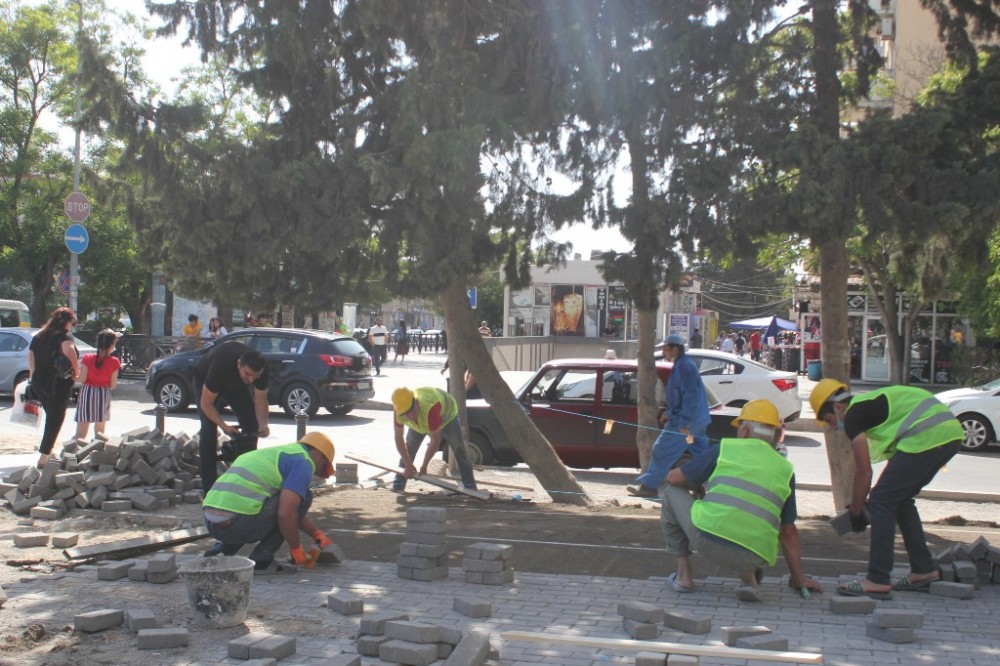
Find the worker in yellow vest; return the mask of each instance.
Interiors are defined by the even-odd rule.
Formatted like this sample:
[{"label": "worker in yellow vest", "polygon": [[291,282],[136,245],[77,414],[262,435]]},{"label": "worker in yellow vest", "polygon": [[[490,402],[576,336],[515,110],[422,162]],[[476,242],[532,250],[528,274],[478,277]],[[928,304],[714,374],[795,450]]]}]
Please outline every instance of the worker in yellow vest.
[{"label": "worker in yellow vest", "polygon": [[[795,524],[796,508],[793,467],[777,449],[782,434],[782,423],[777,409],[770,401],[760,399],[747,402],[733,423],[737,430],[737,438],[727,438],[668,473],[658,490],[662,499],[661,520],[668,552],[676,556],[678,570],[667,577],[670,588],[679,593],[695,592],[691,562],[692,548],[709,561],[737,572],[741,581],[735,596],[744,601],[761,602],[758,586],[762,567],[775,565],[780,546],[790,573],[789,584],[807,596],[809,590],[822,590],[820,584],[802,573],[800,538]],[[692,491],[703,496],[697,500],[692,497]]]},{"label": "worker in yellow vest", "polygon": [[[300,538],[299,531],[310,535],[320,550],[332,542],[307,516],[312,500],[310,488],[313,475],[327,479],[333,472],[334,446],[328,436],[312,431],[294,443],[247,452],[237,458],[233,464],[215,483],[203,501],[205,523],[208,531],[218,542],[204,556],[235,555],[244,544],[257,543],[249,556],[255,563],[255,573],[292,573],[300,565],[310,564]],[[280,563],[275,560],[275,554],[284,541],[288,542],[292,563]]]},{"label": "worker in yellow vest", "polygon": [[[392,490],[404,491],[407,479],[412,478],[418,473],[414,463],[416,453],[425,437],[429,435],[430,439],[419,474],[426,475],[429,462],[439,449],[442,442],[447,444],[455,458],[464,488],[476,489],[474,474],[458,416],[458,404],[449,393],[438,388],[426,387],[412,389],[401,387],[394,391],[391,398],[394,409],[394,441],[401,458],[400,465],[404,470],[405,476],[396,475]],[[408,429],[404,438],[404,427]]]},{"label": "worker in yellow vest", "polygon": [[[851,444],[855,465],[850,511],[853,531],[862,532],[871,523],[868,572],[866,578],[840,585],[837,592],[850,596],[890,597],[892,590],[907,591],[925,589],[940,576],[928,546],[914,498],[958,451],[964,436],[961,424],[944,404],[925,389],[907,386],[889,386],[858,395],[851,394],[842,382],[828,378],[820,381],[810,394],[810,402],[819,423],[843,430]],[[910,572],[897,580],[891,580],[897,523],[901,532],[910,563]],[[876,485],[872,487],[872,462],[888,461]]]}]

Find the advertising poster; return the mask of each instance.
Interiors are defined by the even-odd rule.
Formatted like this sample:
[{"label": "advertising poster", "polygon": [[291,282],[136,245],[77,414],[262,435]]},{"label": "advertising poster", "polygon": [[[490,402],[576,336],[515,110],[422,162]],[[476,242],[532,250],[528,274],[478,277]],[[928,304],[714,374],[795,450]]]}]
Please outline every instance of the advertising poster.
[{"label": "advertising poster", "polygon": [[559,336],[584,336],[584,287],[577,285],[553,285],[551,295],[552,304],[551,311],[551,334]]},{"label": "advertising poster", "polygon": [[625,335],[626,292],[624,286],[620,285],[611,285],[608,289],[607,314],[608,319],[607,324],[608,327],[613,327],[618,335]]}]

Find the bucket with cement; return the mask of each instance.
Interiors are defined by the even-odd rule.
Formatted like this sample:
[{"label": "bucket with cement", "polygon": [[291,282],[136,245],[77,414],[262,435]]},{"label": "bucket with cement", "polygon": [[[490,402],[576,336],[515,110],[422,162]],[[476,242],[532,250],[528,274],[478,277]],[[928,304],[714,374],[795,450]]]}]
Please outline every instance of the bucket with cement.
[{"label": "bucket with cement", "polygon": [[215,628],[226,628],[241,624],[245,621],[250,601],[254,562],[248,558],[236,556],[217,556],[190,561],[178,569],[186,584],[189,604],[192,610],[195,624],[202,627]]}]

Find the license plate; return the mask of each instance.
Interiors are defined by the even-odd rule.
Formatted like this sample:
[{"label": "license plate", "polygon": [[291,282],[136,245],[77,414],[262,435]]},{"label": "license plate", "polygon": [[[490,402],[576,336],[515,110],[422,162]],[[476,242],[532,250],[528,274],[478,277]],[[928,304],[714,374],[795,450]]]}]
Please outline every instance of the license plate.
[{"label": "license plate", "polygon": [[366,390],[371,388],[371,383],[369,382],[358,382],[357,386],[359,390]]}]

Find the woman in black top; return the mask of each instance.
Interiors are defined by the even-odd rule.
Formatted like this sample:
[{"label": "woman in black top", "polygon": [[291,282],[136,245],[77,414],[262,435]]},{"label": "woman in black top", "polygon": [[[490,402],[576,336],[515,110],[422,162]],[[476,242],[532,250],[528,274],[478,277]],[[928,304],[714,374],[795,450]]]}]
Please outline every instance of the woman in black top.
[{"label": "woman in black top", "polygon": [[[53,311],[48,321],[34,337],[29,346],[28,361],[32,391],[43,407],[46,415],[42,439],[39,447],[40,455],[38,467],[43,467],[49,459],[56,439],[62,427],[75,378],[79,376],[79,362],[71,330],[77,322],[75,314],[69,307],[60,307]],[[71,378],[57,376],[56,355],[64,355],[72,374]]]}]

